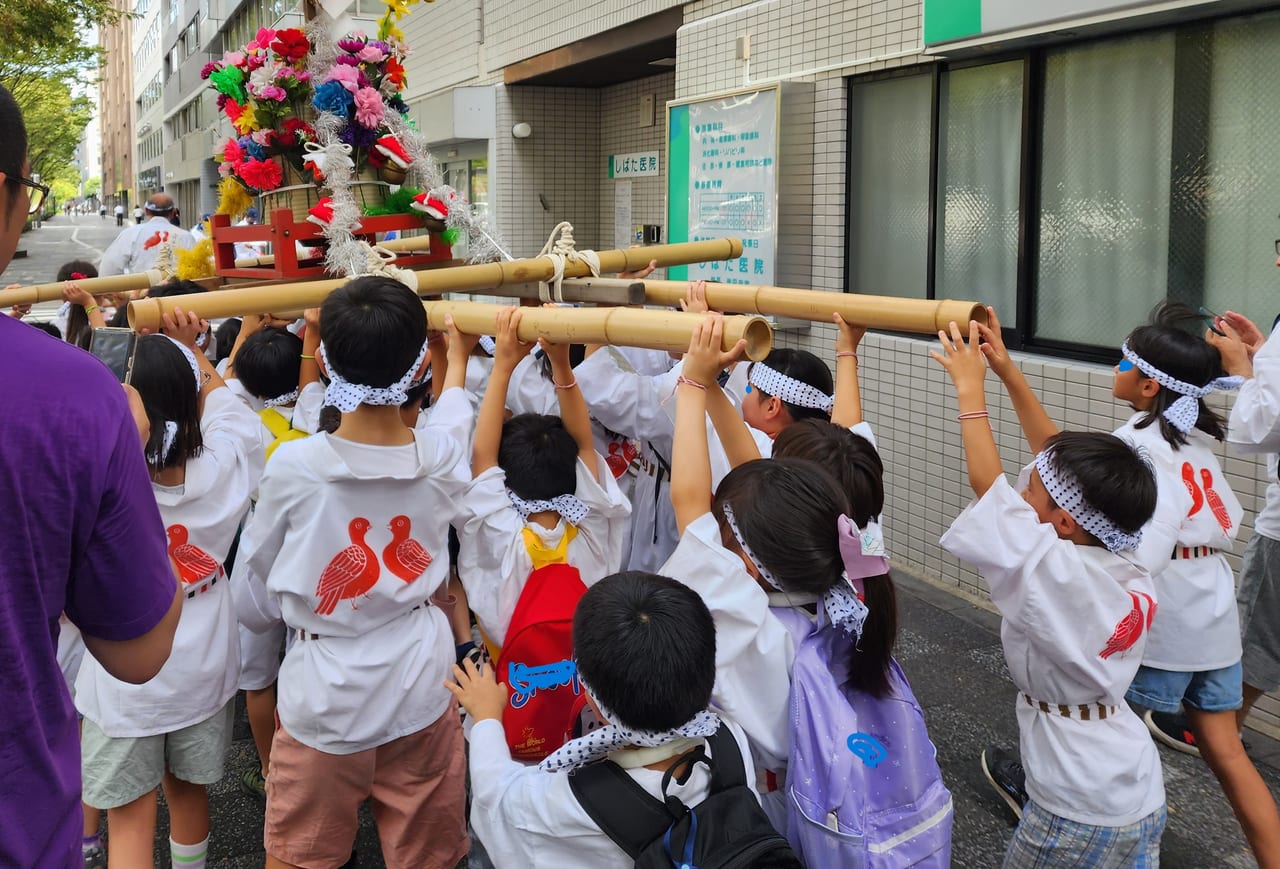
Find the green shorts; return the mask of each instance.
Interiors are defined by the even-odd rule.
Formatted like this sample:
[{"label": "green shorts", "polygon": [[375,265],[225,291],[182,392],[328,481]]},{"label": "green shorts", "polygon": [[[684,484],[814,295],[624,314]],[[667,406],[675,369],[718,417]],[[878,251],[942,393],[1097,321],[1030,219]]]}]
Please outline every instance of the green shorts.
[{"label": "green shorts", "polygon": [[179,779],[195,784],[207,785],[218,781],[223,775],[224,757],[231,744],[234,701],[230,701],[225,707],[206,720],[171,733],[142,737],[108,737],[91,719],[85,718],[82,724],[82,751],[83,801],[90,806],[105,810],[127,805],[158,787],[166,769]]}]

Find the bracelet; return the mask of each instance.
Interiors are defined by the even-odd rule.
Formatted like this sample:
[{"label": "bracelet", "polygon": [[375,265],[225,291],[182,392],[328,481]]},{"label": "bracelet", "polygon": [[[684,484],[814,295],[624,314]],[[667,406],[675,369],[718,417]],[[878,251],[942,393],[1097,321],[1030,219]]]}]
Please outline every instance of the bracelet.
[{"label": "bracelet", "polygon": [[972,411],[958,414],[957,419],[962,421],[972,419],[984,419],[989,417],[989,412],[985,410],[981,411]]},{"label": "bracelet", "polygon": [[577,387],[578,383],[575,377],[569,384],[557,384],[553,382],[554,388],[558,390],[570,390]]},{"label": "bracelet", "polygon": [[689,378],[688,378],[682,374],[676,379],[677,386],[684,385],[691,386],[706,391],[707,386]]},{"label": "bracelet", "polygon": [[306,360],[315,360],[315,355],[300,354],[300,358]]},{"label": "bracelet", "polygon": [[836,358],[851,358],[857,361],[857,355],[855,351],[841,351],[836,353]]}]

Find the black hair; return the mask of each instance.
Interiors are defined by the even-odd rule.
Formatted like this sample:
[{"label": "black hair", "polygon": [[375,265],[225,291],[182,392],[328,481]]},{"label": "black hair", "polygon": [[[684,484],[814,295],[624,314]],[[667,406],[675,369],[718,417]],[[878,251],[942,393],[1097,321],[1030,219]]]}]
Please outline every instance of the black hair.
[{"label": "black hair", "polygon": [[239,335],[243,322],[241,318],[236,317],[224,320],[214,331],[215,339],[215,365],[228,357]]},{"label": "black hair", "polygon": [[416,406],[419,410],[430,406],[431,386],[430,372],[428,367],[423,380],[405,390],[406,401],[401,404],[401,410],[408,410]]},{"label": "black hair", "polygon": [[783,429],[774,440],[772,454],[775,459],[787,457],[810,460],[819,463],[831,473],[850,502],[850,516],[861,529],[881,515],[884,503],[883,464],[880,456],[870,441],[847,428],[822,419],[805,419]]},{"label": "black hair", "polygon": [[[550,357],[540,348],[534,351],[535,360],[540,374],[545,381],[552,382],[553,377]],[[570,344],[570,366],[575,367],[585,360],[586,344]]]},{"label": "black hair", "polygon": [[425,310],[418,296],[402,283],[387,277],[369,275],[354,279],[329,295],[322,305],[320,329],[329,367],[349,382],[378,388],[387,387],[401,379],[420,352],[427,337],[427,324]]},{"label": "black hair", "polygon": [[21,110],[8,89],[0,84],[0,172],[6,173],[6,181],[11,185],[11,189],[16,189],[27,156],[28,140],[24,121]]},{"label": "black hair", "polygon": [[[816,355],[807,351],[788,348],[773,348],[763,361],[769,368],[815,388],[827,395],[832,395],[834,391],[832,374],[826,363]],[[831,414],[820,409],[801,406],[782,401],[794,422],[809,418],[829,420]],[[753,386],[764,398],[771,395]],[[749,378],[755,363],[747,370]]]},{"label": "black hair", "polygon": [[111,327],[120,328],[129,328],[128,317],[128,304],[125,303],[118,306],[115,312],[108,321],[107,325]]},{"label": "black hair", "polygon": [[[85,310],[81,305],[72,304],[69,310],[66,325],[66,341],[83,349],[88,349],[92,333],[92,328]],[[62,265],[57,272],[55,281],[64,282],[76,280],[73,275],[78,274],[85,278],[98,278],[98,269],[91,263],[84,260],[72,260]]]},{"label": "black hair", "polygon": [[235,375],[250,394],[261,399],[272,399],[298,389],[303,343],[301,339],[284,328],[263,328],[249,336],[242,345],[236,357],[234,365]]},{"label": "black hair", "polygon": [[497,462],[506,475],[506,484],[517,496],[529,500],[542,500],[576,492],[576,466],[579,450],[577,444],[559,416],[526,413],[514,416],[503,424]]},{"label": "black hair", "polygon": [[[839,546],[839,515],[850,513],[848,499],[824,467],[811,460],[785,457],[744,463],[733,469],[722,481],[715,494],[712,511],[720,525],[722,540],[728,549],[742,551],[724,515],[725,504],[731,505],[739,531],[752,553],[786,591],[820,596],[843,580],[844,566]],[[869,613],[850,665],[849,685],[881,698],[889,693],[889,672],[897,630],[896,594],[889,574],[863,579],[864,597]]]},{"label": "black hair", "polygon": [[1077,482],[1086,503],[1100,512],[1121,531],[1134,534],[1149,521],[1154,513],[1157,494],[1156,480],[1149,461],[1123,440],[1109,433],[1093,432],[1060,431],[1047,440],[1044,447],[1055,469],[1066,474]]},{"label": "black hair", "polygon": [[598,701],[618,717],[617,723],[633,729],[661,732],[678,727],[709,707],[715,679],[715,624],[706,605],[698,594],[675,579],[640,571],[626,571],[606,577],[587,590],[576,607],[573,622],[573,647],[579,673]]},{"label": "black hair", "polygon": [[[188,360],[176,344],[164,335],[149,335],[138,338],[132,373],[131,384],[140,395],[150,424],[151,434],[145,446],[148,464],[153,471],[184,465],[188,460],[197,457],[203,450],[199,411],[199,389]],[[166,421],[177,423],[177,431],[172,448],[167,456],[163,455]]]},{"label": "black hair", "polygon": [[32,322],[27,324],[59,340],[62,340],[62,335],[57,326],[49,322]]},{"label": "black hair", "polygon": [[[1174,378],[1198,386],[1203,386],[1224,374],[1219,352],[1199,334],[1188,330],[1202,327],[1203,318],[1184,305],[1177,303],[1162,303],[1153,311],[1150,324],[1138,327],[1130,333],[1126,341],[1133,352],[1154,367]],[[1135,427],[1144,428],[1158,422],[1161,434],[1175,449],[1187,443],[1188,437],[1171,424],[1163,414],[1182,395],[1162,386],[1155,396],[1143,419]],[[1198,399],[1199,416],[1195,427],[1219,441],[1224,440],[1227,431],[1222,416],[1210,409],[1202,399]],[[1139,368],[1139,375],[1146,377]]]},{"label": "black hair", "polygon": [[326,405],[321,408],[318,419],[318,431],[330,434],[332,434],[337,430],[341,423],[341,412],[336,406],[330,405]]},{"label": "black hair", "polygon": [[148,296],[152,298],[158,298],[207,292],[206,288],[197,282],[175,278],[153,287],[149,289]]}]

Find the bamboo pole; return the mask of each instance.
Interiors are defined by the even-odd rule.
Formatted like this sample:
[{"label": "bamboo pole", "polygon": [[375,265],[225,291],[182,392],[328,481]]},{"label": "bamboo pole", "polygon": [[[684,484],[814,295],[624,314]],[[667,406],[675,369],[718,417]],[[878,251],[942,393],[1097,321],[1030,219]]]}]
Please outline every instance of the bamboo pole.
[{"label": "bamboo pole", "polygon": [[[303,309],[320,304],[329,293],[348,282],[348,278],[333,279],[160,298],[148,298],[130,301],[128,314],[131,327],[140,331],[157,331],[163,315],[180,307],[205,319]],[[486,290],[547,280],[554,276],[551,260],[538,258],[437,269],[415,270],[418,295],[427,296]],[[614,273],[639,269],[656,259],[659,267],[739,258],[743,249],[738,239],[718,239],[707,241],[603,251],[598,252],[602,272]],[[565,268],[565,277],[581,277],[591,272],[584,262],[568,262]]]},{"label": "bamboo pole", "polygon": [[[806,290],[759,285],[750,286],[730,284],[708,283],[706,289],[708,305],[718,310],[783,317],[830,323],[833,313],[840,313],[847,322],[879,329],[926,334],[934,334],[954,321],[963,325],[972,320],[987,323],[986,307],[975,301],[929,300]],[[645,294],[647,303],[676,306],[686,293],[688,282],[645,279]],[[564,282],[585,292],[600,291],[616,285],[616,279],[585,278]]]},{"label": "bamboo pole", "polygon": [[[74,282],[94,296],[104,296],[144,290],[165,282],[165,278],[160,271],[151,270],[143,273],[80,279]],[[63,300],[64,281],[0,290],[0,308]]]},{"label": "bamboo pole", "polygon": [[[694,327],[705,319],[703,314],[617,307],[604,308],[525,307],[522,312],[518,333],[521,340],[531,342],[541,338],[560,343],[608,344],[680,352],[688,348]],[[446,329],[445,316],[451,315],[460,331],[469,334],[493,334],[496,329],[496,317],[505,306],[463,301],[424,301],[430,328],[440,330]],[[731,350],[741,338],[747,341],[747,357],[756,362],[766,357],[772,345],[772,330],[766,320],[757,316],[729,316],[724,319],[723,350]]]}]

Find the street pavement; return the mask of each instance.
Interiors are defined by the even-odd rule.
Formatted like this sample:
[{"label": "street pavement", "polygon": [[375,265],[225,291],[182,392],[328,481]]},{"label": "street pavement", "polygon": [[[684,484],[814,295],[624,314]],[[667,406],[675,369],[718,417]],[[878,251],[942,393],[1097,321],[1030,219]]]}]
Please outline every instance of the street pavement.
[{"label": "street pavement", "polygon": [[[1016,747],[1017,731],[1014,709],[1016,695],[1000,648],[998,616],[951,592],[896,570],[901,629],[897,655],[924,710],[945,779],[956,801],[952,864],[958,867],[998,867],[1015,821],[984,779],[977,758],[987,743]],[[1170,817],[1162,845],[1162,865],[1169,869],[1254,866],[1238,826],[1217,783],[1199,759],[1161,748]],[[260,867],[262,863],[262,804],[239,788],[239,773],[257,760],[241,702],[224,778],[210,789],[212,828],[210,867]],[[96,259],[118,232],[111,217],[102,221],[95,215],[68,218],[60,215],[40,229],[24,234],[20,244],[29,254],[14,261],[0,277],[0,285],[51,281],[61,263],[73,258]],[[1245,734],[1246,745],[1273,793],[1280,793],[1280,744],[1251,730]],[[366,806],[357,843],[359,867],[383,867],[370,815]],[[156,844],[156,866],[168,865],[166,812],[162,810]]]}]

